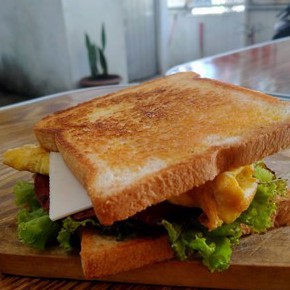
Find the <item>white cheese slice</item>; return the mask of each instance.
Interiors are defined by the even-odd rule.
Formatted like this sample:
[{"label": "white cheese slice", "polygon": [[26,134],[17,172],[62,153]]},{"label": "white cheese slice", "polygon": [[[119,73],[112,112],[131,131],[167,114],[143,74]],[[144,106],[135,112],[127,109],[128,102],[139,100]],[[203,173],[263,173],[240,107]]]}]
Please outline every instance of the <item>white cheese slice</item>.
[{"label": "white cheese slice", "polygon": [[50,179],[50,199],[49,218],[53,221],[63,218],[70,215],[92,207],[91,201],[86,191],[82,185],[77,179],[71,172],[68,168],[64,161],[60,153],[50,152],[50,167],[49,171]]}]

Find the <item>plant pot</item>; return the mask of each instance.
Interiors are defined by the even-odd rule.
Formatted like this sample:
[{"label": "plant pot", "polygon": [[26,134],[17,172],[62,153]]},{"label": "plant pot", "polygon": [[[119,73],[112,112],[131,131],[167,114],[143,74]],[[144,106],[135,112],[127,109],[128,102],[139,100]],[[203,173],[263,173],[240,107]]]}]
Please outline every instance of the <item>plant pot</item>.
[{"label": "plant pot", "polygon": [[107,75],[101,75],[96,78],[95,79],[89,76],[87,77],[82,78],[80,81],[80,86],[83,87],[90,87],[99,86],[112,85],[119,84],[121,80],[121,77],[118,75],[109,74]]}]

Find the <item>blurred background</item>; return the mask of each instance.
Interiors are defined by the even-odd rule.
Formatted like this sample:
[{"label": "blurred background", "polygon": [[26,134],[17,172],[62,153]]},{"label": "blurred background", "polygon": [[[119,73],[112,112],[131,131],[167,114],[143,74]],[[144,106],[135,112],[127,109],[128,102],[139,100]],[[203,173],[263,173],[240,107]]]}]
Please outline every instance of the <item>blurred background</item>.
[{"label": "blurred background", "polygon": [[[182,63],[272,40],[274,34],[274,29],[278,14],[285,8],[290,1],[275,0],[132,0],[0,0],[0,106],[28,99],[87,86],[141,82],[164,74],[171,68]],[[92,84],[85,82],[95,79],[101,82]]]}]

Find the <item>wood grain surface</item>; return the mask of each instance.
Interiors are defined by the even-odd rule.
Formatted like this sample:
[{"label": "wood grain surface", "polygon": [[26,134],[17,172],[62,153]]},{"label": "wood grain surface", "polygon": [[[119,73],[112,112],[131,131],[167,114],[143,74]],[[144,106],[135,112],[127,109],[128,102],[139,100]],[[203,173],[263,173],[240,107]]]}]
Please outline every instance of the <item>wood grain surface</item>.
[{"label": "wood grain surface", "polygon": [[282,95],[290,96],[290,59],[289,55],[290,49],[290,37],[259,44],[247,47],[240,50],[228,52],[223,54],[209,57],[181,64],[169,70],[167,74],[183,71],[193,71],[200,74],[202,77],[206,77],[228,82],[261,91],[277,95]]},{"label": "wood grain surface", "polygon": [[15,218],[17,210],[13,202],[12,188],[16,181],[22,179],[31,180],[31,174],[24,172],[19,172],[2,165],[2,153],[6,150],[13,147],[36,142],[32,130],[35,122],[49,113],[87,100],[98,95],[102,95],[123,88],[121,86],[98,89],[91,89],[42,99],[6,108],[0,109],[0,138],[1,142],[0,177],[0,269],[2,273],[0,285],[0,289],[141,289],[177,289],[177,286],[192,287],[218,288],[223,289],[229,288],[244,289],[290,289],[290,227],[273,230],[264,235],[254,235],[244,239],[240,245],[235,250],[232,260],[232,265],[228,271],[221,273],[210,273],[201,265],[197,262],[182,262],[174,261],[157,264],[107,278],[102,281],[84,281],[81,270],[80,260],[77,254],[69,255],[59,249],[52,249],[45,251],[34,250],[22,244],[17,240],[16,233]]}]

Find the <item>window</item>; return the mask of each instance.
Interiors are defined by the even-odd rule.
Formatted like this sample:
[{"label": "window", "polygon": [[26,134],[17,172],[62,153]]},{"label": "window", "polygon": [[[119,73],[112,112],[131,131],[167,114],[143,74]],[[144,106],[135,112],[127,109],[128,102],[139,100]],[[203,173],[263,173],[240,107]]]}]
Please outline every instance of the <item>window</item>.
[{"label": "window", "polygon": [[195,15],[208,14],[219,14],[229,12],[240,12],[245,10],[245,0],[167,0],[168,8],[172,10],[180,10],[191,11],[191,13]]},{"label": "window", "polygon": [[170,8],[185,8],[204,7],[223,6],[230,6],[239,5],[243,5],[245,4],[245,0],[167,0],[168,6]]},{"label": "window", "polygon": [[250,0],[249,3],[249,4],[256,5],[274,5],[285,4],[289,4],[289,0]]}]

